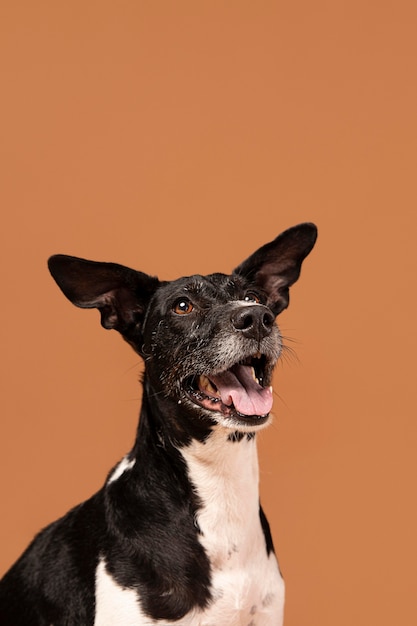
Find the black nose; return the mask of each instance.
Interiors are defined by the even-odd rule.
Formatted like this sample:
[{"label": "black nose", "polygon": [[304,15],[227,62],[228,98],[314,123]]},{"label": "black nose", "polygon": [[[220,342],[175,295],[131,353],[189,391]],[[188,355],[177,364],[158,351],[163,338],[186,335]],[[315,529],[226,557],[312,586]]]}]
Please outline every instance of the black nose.
[{"label": "black nose", "polygon": [[233,313],[231,318],[234,328],[242,333],[247,338],[251,338],[259,341],[270,334],[274,323],[274,315],[268,308],[262,305],[251,305],[247,306],[243,306]]}]

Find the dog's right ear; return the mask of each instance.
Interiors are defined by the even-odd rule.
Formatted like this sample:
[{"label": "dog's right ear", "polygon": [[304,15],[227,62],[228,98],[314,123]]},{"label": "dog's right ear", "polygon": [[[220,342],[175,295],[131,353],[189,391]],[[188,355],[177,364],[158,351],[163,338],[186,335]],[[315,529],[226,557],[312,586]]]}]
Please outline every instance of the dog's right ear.
[{"label": "dog's right ear", "polygon": [[97,308],[101,315],[101,323],[105,329],[116,329],[130,342],[134,340],[141,328],[144,314],[150,299],[160,283],[157,278],[118,264],[92,261],[65,255],[53,255],[48,261],[48,267],[53,277],[67,298],[75,305],[82,308]]},{"label": "dog's right ear", "polygon": [[317,227],[311,223],[303,223],[286,230],[270,243],[266,244],[259,249],[235,269],[233,272],[244,276],[256,286],[260,287],[267,294],[267,303],[276,316],[289,305],[289,288],[299,277],[303,260],[311,251],[316,241],[317,235]]}]

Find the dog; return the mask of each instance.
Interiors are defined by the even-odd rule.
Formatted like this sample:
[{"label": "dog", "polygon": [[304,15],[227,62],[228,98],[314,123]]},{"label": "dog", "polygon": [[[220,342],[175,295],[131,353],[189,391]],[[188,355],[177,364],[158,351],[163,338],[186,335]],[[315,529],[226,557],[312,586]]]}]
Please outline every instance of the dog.
[{"label": "dog", "polygon": [[289,287],[298,279],[302,262],[315,245],[317,230],[312,223],[304,223],[289,229],[251,255],[229,275],[218,273],[205,276],[193,275],[168,282],[118,264],[91,261],[64,255],[51,256],[48,263],[52,276],[67,298],[80,308],[98,308],[104,328],[117,330],[144,360],[143,395],[136,441],[132,450],[110,472],[104,485],[96,494],[41,531],[0,582],[0,625],[5,626],[277,626],[283,623],[284,585],[276,557],[268,523],[259,502],[256,433],[269,423],[272,404],[272,372],[282,350],[282,338],[274,319],[289,304]]}]

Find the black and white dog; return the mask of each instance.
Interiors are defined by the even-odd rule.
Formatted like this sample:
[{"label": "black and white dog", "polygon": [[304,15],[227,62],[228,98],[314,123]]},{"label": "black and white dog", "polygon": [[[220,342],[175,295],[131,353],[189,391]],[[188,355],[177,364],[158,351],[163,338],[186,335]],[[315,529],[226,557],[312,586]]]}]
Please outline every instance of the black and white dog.
[{"label": "black and white dog", "polygon": [[132,451],[111,471],[102,490],[42,531],[0,582],[0,626],[157,626],[176,624],[183,626],[280,626],[283,620],[284,586],[275,556],[268,523],[259,503],[256,433],[268,423],[272,404],[271,376],[283,344],[274,318],[289,305],[289,288],[299,277],[302,262],[316,241],[316,226],[307,223],[291,228],[255,252],[230,274],[194,275],[167,282],[117,264],[94,262],[59,254],[49,259],[50,272],[66,296],[81,308],[99,308],[103,327],[118,330],[144,360],[143,397],[137,437]]}]

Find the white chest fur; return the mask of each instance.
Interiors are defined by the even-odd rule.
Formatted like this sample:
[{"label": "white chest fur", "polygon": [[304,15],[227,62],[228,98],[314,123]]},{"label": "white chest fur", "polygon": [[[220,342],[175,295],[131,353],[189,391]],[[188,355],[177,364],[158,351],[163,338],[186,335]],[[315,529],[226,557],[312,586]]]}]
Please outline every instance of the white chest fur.
[{"label": "white chest fur", "polygon": [[214,601],[204,614],[204,620],[194,624],[209,625],[280,626],[283,620],[284,586],[274,553],[267,555],[265,537],[261,526],[259,512],[259,476],[256,440],[244,438],[241,442],[224,442],[225,436],[223,429],[218,429],[206,443],[194,442],[182,451],[188,467],[190,477],[202,502],[196,521],[202,533],[201,540],[212,564],[212,590]]},{"label": "white chest fur", "polygon": [[258,467],[256,440],[244,438],[241,442],[225,441],[226,437],[224,430],[219,428],[206,443],[195,442],[182,450],[188,469],[190,478],[202,503],[195,522],[201,531],[201,541],[212,564],[212,588],[213,602],[203,611],[195,611],[176,622],[154,621],[143,614],[135,592],[121,588],[106,571],[104,560],[99,563],[96,575],[96,613],[95,626],[113,626],[117,623],[123,626],[166,626],[175,624],[182,626],[281,626],[283,621],[284,585],[274,553],[267,555],[265,540],[259,517]]}]

